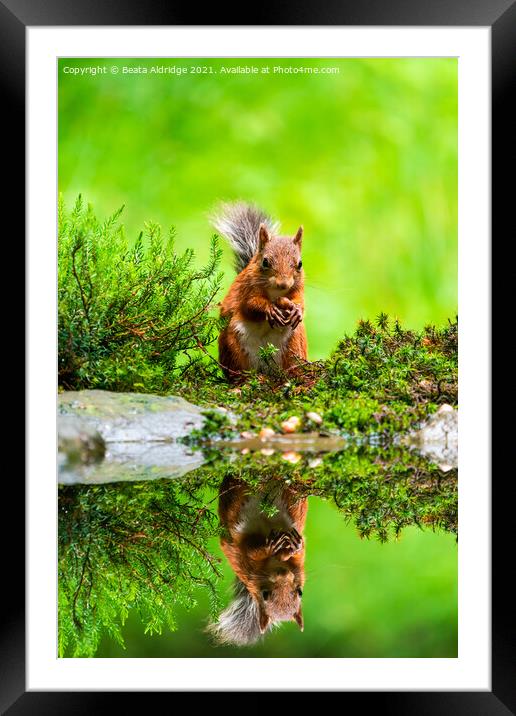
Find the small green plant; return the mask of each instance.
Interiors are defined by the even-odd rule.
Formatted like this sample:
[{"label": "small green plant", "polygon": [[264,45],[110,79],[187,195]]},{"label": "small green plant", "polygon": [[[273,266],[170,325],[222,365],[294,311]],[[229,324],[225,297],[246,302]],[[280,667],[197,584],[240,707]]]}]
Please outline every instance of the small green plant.
[{"label": "small green plant", "polygon": [[438,403],[446,402],[457,404],[457,335],[458,329],[457,320],[449,321],[448,325],[440,329],[430,326],[419,332],[403,329],[397,319],[391,328],[386,314],[379,314],[376,327],[369,321],[359,321],[355,334],[342,340],[328,362],[328,373],[326,377],[328,387],[340,393],[355,391],[389,401],[396,401],[408,405],[416,405],[424,401]]},{"label": "small green plant", "polygon": [[202,428],[192,430],[188,435],[180,440],[185,444],[196,445],[201,444],[207,441],[223,437],[230,437],[232,426],[231,422],[227,414],[218,410],[203,410],[204,421]]},{"label": "small green plant", "polygon": [[58,307],[59,385],[67,389],[96,388],[145,392],[166,392],[177,380],[178,374],[185,374],[195,365],[205,360],[206,347],[217,339],[220,320],[210,312],[223,275],[218,271],[221,253],[214,236],[211,242],[210,258],[205,268],[195,269],[193,251],[189,250],[178,256],[174,249],[174,228],[165,240],[157,223],[148,223],[133,245],[129,244],[119,221],[123,206],[102,223],[97,219],[91,206],[85,207],[80,195],[72,210],[68,212],[61,198],[58,213]]},{"label": "small green plant", "polygon": [[277,363],[275,357],[279,350],[277,347],[270,343],[265,346],[261,346],[258,352],[260,361],[263,365],[267,367],[269,373],[276,375],[280,374],[281,372]]}]

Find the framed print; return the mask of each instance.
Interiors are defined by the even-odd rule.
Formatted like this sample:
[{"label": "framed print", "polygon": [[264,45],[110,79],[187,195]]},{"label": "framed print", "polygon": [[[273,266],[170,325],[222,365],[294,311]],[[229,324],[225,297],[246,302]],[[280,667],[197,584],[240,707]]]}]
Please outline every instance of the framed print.
[{"label": "framed print", "polygon": [[3,631],[2,708],[8,713],[96,708],[107,692],[232,691],[339,691],[397,713],[512,713],[516,708],[511,661],[509,598],[503,584],[508,505],[492,473],[490,369],[491,227],[500,232],[511,188],[500,178],[509,161],[512,137],[505,105],[514,70],[515,6],[512,2],[429,5],[263,9],[229,22],[209,8],[201,24],[191,24],[190,11],[127,3],[122,9],[2,1],[0,12],[9,144],[27,148],[25,170],[19,154],[10,162],[9,204],[26,195],[27,275],[27,465],[25,499],[26,509],[26,565],[19,540],[9,549],[10,605]]}]

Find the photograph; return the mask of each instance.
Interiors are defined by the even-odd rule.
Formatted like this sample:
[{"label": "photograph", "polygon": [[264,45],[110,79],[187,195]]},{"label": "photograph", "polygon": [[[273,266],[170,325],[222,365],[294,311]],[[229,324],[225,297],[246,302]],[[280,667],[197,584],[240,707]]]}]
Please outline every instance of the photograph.
[{"label": "photograph", "polygon": [[97,658],[458,658],[458,100],[458,57],[60,57],[57,61],[57,371],[58,659]]}]

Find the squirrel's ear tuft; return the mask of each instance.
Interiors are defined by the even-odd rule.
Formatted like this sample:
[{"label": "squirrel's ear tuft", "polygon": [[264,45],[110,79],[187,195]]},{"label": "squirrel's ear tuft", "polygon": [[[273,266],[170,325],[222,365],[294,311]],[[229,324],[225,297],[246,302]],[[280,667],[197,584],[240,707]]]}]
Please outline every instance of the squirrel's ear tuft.
[{"label": "squirrel's ear tuft", "polygon": [[263,636],[269,625],[270,619],[268,615],[262,605],[259,605],[259,622],[260,632]]},{"label": "squirrel's ear tuft", "polygon": [[294,243],[299,245],[300,246],[301,246],[303,233],[303,226],[300,226],[298,229],[296,234],[294,238]]},{"label": "squirrel's ear tuft", "polygon": [[261,223],[259,229],[259,250],[262,250],[267,242],[270,240],[270,234],[265,224]]},{"label": "squirrel's ear tuft", "polygon": [[304,623],[302,613],[301,605],[300,605],[297,612],[294,615],[294,619],[302,632],[304,629]]}]

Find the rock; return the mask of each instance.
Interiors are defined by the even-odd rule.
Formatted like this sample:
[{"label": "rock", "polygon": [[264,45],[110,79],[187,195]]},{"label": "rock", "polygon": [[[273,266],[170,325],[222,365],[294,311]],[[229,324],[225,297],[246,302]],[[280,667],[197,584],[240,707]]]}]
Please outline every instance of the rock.
[{"label": "rock", "polygon": [[125,443],[107,443],[106,448],[105,459],[98,464],[76,464],[64,463],[59,466],[59,484],[98,484],[120,482],[133,482],[169,478],[178,478],[203,465],[204,459],[202,452],[198,451],[192,451],[185,445],[175,442],[139,442]]},{"label": "rock", "polygon": [[274,454],[274,449],[270,448],[262,448],[260,451],[261,454],[265,456],[270,456]]},{"label": "rock", "polygon": [[308,466],[310,468],[316,468],[323,464],[323,460],[321,457],[317,457],[309,461]]},{"label": "rock", "polygon": [[282,454],[282,458],[286,461],[295,464],[300,461],[302,457],[301,454],[291,451],[287,451]]},{"label": "rock", "polygon": [[444,472],[458,467],[458,411],[449,405],[445,404],[440,407],[419,429],[410,433],[401,440],[402,443],[413,447],[421,454],[439,466]]},{"label": "rock", "polygon": [[59,481],[64,484],[78,483],[93,484],[121,481],[132,481],[174,477],[178,477],[204,463],[202,453],[192,451],[178,439],[203,426],[204,418],[200,408],[177,396],[166,397],[133,393],[118,393],[96,390],[62,392],[58,395]]},{"label": "rock", "polygon": [[204,420],[200,408],[177,396],[161,396],[133,393],[120,393],[98,390],[64,391],[58,395],[58,415],[80,417],[84,424],[98,431],[106,443],[111,442],[167,441],[176,440],[189,434],[192,430],[201,428]]},{"label": "rock", "polygon": [[271,428],[265,427],[260,430],[259,435],[260,440],[264,441],[269,439],[270,438],[275,435],[275,431]]},{"label": "rock", "polygon": [[300,426],[301,422],[300,418],[296,416],[291,416],[285,421],[281,423],[281,428],[284,433],[292,433],[296,432],[297,428]]},{"label": "rock", "polygon": [[438,409],[436,414],[440,415],[447,414],[451,414],[449,415],[455,414],[455,410],[451,405],[447,404],[444,404]]}]

